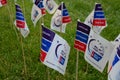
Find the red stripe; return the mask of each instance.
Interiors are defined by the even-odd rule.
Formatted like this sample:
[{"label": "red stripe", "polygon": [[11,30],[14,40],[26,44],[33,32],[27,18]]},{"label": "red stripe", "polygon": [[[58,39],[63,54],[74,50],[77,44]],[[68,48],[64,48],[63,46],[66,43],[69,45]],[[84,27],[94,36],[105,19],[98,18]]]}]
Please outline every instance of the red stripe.
[{"label": "red stripe", "polygon": [[71,22],[71,20],[70,16],[66,16],[68,17],[63,17],[62,20],[63,23],[67,23]]},{"label": "red stripe", "polygon": [[1,3],[3,5],[7,4],[7,0],[2,0]]},{"label": "red stripe", "polygon": [[94,20],[93,21],[93,26],[101,26],[101,27],[106,25],[106,20],[104,19],[102,20],[96,19]]},{"label": "red stripe", "polygon": [[44,7],[43,9],[41,9],[42,16],[43,15],[47,14],[46,13],[46,11]]},{"label": "red stripe", "polygon": [[16,19],[16,23],[17,27],[21,28],[25,28],[25,22],[24,22],[17,20]]},{"label": "red stripe", "polygon": [[41,49],[41,54],[40,58],[41,62],[44,62],[45,58],[47,54],[42,50]]},{"label": "red stripe", "polygon": [[86,48],[86,44],[82,43],[79,41],[75,40],[74,48],[75,48],[83,52],[85,52]]}]

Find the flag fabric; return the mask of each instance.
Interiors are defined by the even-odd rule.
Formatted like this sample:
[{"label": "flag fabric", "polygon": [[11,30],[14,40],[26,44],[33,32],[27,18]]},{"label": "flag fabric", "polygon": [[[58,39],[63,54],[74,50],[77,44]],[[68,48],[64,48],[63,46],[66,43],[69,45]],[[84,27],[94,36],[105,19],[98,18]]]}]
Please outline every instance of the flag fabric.
[{"label": "flag fabric", "polygon": [[92,29],[93,23],[94,11],[94,9],[88,16],[85,20],[84,23],[85,24],[91,27]]},{"label": "flag fabric", "polygon": [[58,7],[58,6],[54,0],[44,0],[43,3],[45,7],[45,8],[48,12],[49,14],[53,14]]},{"label": "flag fabric", "polygon": [[15,24],[20,31],[21,33],[24,38],[28,36],[29,32],[30,32],[28,26],[27,25],[24,17],[21,9],[19,5],[17,4],[15,4],[16,10],[16,17]]},{"label": "flag fabric", "polygon": [[107,25],[107,23],[104,12],[100,3],[96,3],[94,12],[93,25],[94,28],[93,29],[95,32],[100,33]]},{"label": "flag fabric", "polygon": [[66,73],[65,72],[68,60],[69,53],[70,51],[70,47],[66,41],[58,35],[56,34],[52,31],[47,28],[44,27],[44,25],[42,25],[42,41],[41,50],[41,54],[40,59],[42,63],[51,68],[56,70],[62,74]]},{"label": "flag fabric", "polygon": [[108,80],[120,80],[120,43],[117,43],[114,49],[110,58],[109,65],[110,67],[107,68],[109,69],[108,76]]},{"label": "flag fabric", "polygon": [[80,22],[79,20],[77,23],[77,25],[76,36],[74,44],[74,48],[85,53],[86,48],[88,39],[89,38],[89,34],[91,29],[88,25],[85,24]]},{"label": "flag fabric", "polygon": [[85,60],[98,70],[98,71],[103,72],[104,69],[106,64],[108,61],[110,56],[113,49],[113,44],[108,41],[102,37],[98,34],[96,33],[91,29],[88,41],[86,50],[85,54],[84,58],[85,56]]},{"label": "flag fabric", "polygon": [[35,0],[35,4],[34,2],[31,13],[31,19],[34,24],[35,26],[37,22],[42,16],[44,16],[46,13],[43,3],[43,0]]},{"label": "flag fabric", "polygon": [[106,21],[105,17],[104,12],[100,3],[97,3],[95,6],[94,17],[93,22],[93,26],[98,26],[105,27],[106,25]]},{"label": "flag fabric", "polygon": [[120,42],[120,33],[115,40],[116,42]]},{"label": "flag fabric", "polygon": [[7,4],[7,0],[0,0],[0,7],[1,7]]},{"label": "flag fabric", "polygon": [[95,8],[89,15],[86,19],[84,23],[90,26],[91,28],[92,26],[93,32],[94,30],[97,34],[101,34],[100,33],[107,25],[107,23],[104,12],[100,3],[96,3],[95,6]]},{"label": "flag fabric", "polygon": [[51,23],[51,29],[64,33],[65,33],[65,31],[67,23],[71,22],[71,17],[69,15],[64,3],[62,2],[61,4],[56,11],[52,18]]}]

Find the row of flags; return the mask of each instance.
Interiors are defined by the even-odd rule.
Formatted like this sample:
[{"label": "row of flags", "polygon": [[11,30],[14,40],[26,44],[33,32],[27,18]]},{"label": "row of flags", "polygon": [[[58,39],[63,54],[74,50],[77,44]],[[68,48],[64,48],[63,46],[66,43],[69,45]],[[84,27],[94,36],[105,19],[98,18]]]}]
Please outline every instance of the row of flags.
[{"label": "row of flags", "polygon": [[[99,35],[102,30],[107,26],[107,22],[101,4],[97,3],[96,2],[95,7],[90,14],[86,19],[84,23],[83,23],[79,20],[78,19],[77,24],[76,35],[74,43],[74,48],[84,53],[85,53],[84,56],[85,60],[89,63],[100,72],[104,72],[103,71],[107,63],[108,62],[109,62],[108,67],[108,80],[118,80],[120,79],[119,74],[120,68],[119,70],[120,64],[120,35],[112,42],[110,42]],[[51,30],[47,28],[42,24],[42,37],[40,53],[41,53],[40,60],[41,62],[47,66],[56,70],[62,74],[65,74],[65,72],[67,65],[68,59],[69,57],[70,47],[66,40],[65,40],[61,37]],[[54,14],[51,20],[51,29],[64,33],[65,33],[65,29],[67,24],[70,22],[71,22],[71,17],[70,17],[67,9],[66,8],[65,3],[62,2],[59,6],[56,4],[54,0],[33,0],[33,7],[31,13],[31,20],[32,20],[34,25],[36,25],[37,21],[46,14],[46,10],[51,14],[55,13]],[[19,5],[17,4],[15,4],[16,10],[16,19],[14,24],[16,25],[18,30],[20,31],[23,36],[23,37],[27,37],[30,32],[23,14],[21,9]],[[1,0],[0,3],[0,7],[6,4],[8,2],[5,0]]]}]

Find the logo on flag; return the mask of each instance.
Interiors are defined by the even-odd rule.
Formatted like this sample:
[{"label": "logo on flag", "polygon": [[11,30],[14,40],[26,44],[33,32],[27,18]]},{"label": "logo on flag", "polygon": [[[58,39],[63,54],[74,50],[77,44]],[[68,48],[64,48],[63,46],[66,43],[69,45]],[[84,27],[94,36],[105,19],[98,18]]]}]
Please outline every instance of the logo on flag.
[{"label": "logo on flag", "polygon": [[25,20],[21,9],[19,5],[16,4],[15,7],[16,5],[16,19],[15,24],[18,28],[23,36],[23,37],[27,37],[29,33],[29,29],[28,28]]},{"label": "logo on flag", "polygon": [[106,21],[104,13],[102,9],[102,8],[101,4],[96,4],[94,13],[93,26],[102,26],[100,27],[105,26],[106,26]]},{"label": "logo on flag", "polygon": [[1,7],[7,4],[7,0],[0,0],[0,7]]},{"label": "logo on flag", "polygon": [[43,61],[43,64],[47,65],[47,66],[56,70],[63,74],[65,73],[65,71],[67,64],[69,54],[70,48],[66,41],[56,34],[50,30],[46,28],[42,25],[42,43],[41,50],[41,54],[40,59],[42,63]]},{"label": "logo on flag", "polygon": [[89,54],[91,57],[97,61],[100,61],[104,55],[104,49],[103,45],[100,41],[95,39],[91,39],[88,44],[88,48]]},{"label": "logo on flag", "polygon": [[62,4],[60,5],[55,13],[52,18],[51,23],[51,29],[61,32],[65,33],[65,30],[67,23],[71,22],[71,19],[66,8],[64,3],[60,3]]},{"label": "logo on flag", "polygon": [[57,8],[58,6],[55,2],[54,0],[44,0],[43,3],[47,11],[51,14],[53,14]]},{"label": "logo on flag", "polygon": [[79,20],[77,23],[77,25],[76,36],[74,44],[74,48],[75,48],[83,52],[85,52],[87,43],[88,41],[90,31],[90,27],[86,25],[85,24],[80,22]]}]

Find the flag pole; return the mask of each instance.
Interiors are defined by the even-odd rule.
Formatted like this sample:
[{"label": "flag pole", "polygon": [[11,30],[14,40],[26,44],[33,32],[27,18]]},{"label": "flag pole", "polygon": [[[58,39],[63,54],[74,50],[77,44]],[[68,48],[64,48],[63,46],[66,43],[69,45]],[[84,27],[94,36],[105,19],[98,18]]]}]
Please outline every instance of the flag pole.
[{"label": "flag pole", "polygon": [[[24,50],[24,46],[22,36],[20,33],[21,41],[21,45],[23,58],[24,64],[24,73],[26,77],[27,75],[27,68],[25,55]],[[25,16],[25,7],[24,0],[22,0],[23,4],[23,8],[24,18]],[[21,30],[21,29],[20,28],[20,30]]]},{"label": "flag pole", "polygon": [[78,80],[78,69],[79,57],[79,51],[77,49],[77,53],[76,58],[77,56],[76,63],[76,80]]},{"label": "flag pole", "polygon": [[[26,60],[24,50],[24,48],[22,36],[20,33],[21,43],[22,55],[24,63],[24,73],[26,77],[27,75],[27,71]],[[21,30],[21,29],[20,28],[20,30]]]}]

